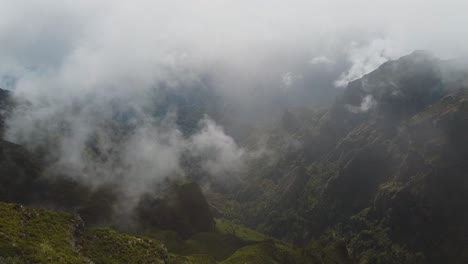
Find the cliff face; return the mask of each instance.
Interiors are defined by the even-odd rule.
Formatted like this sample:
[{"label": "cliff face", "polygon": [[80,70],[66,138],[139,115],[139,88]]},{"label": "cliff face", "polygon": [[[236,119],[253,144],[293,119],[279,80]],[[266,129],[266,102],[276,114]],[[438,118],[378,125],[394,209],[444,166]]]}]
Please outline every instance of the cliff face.
[{"label": "cliff face", "polygon": [[466,243],[466,227],[465,223],[468,206],[466,202],[467,178],[467,168],[464,161],[467,150],[465,140],[467,131],[466,93],[456,92],[445,96],[405,119],[393,128],[388,128],[385,122],[377,119],[364,122],[349,133],[329,155],[326,161],[337,164],[337,171],[327,182],[320,196],[319,208],[316,214],[323,222],[319,228],[324,228],[333,223],[346,223],[350,216],[366,209],[365,218],[370,221],[376,221],[389,228],[388,233],[392,239],[417,251],[424,252],[429,260],[434,263],[445,262],[447,257],[456,256],[452,261],[459,263],[465,262],[463,248]]},{"label": "cliff face", "polygon": [[6,201],[29,202],[31,198],[32,189],[32,184],[40,176],[40,165],[36,158],[31,155],[27,150],[20,146],[3,140],[4,126],[5,120],[11,109],[12,105],[10,92],[6,90],[0,89],[0,134],[2,138],[0,141],[0,201]]},{"label": "cliff face", "polygon": [[209,206],[198,184],[194,183],[173,185],[157,198],[153,196],[147,196],[141,199],[136,211],[138,215],[139,221],[145,228],[157,228],[167,230],[172,230],[178,233],[182,238],[187,238],[196,233],[203,232],[210,232],[215,230],[215,223]]},{"label": "cliff face", "polygon": [[[243,214],[229,213],[250,226],[259,228],[265,232],[300,244],[327,234],[330,229],[337,235],[344,237],[352,256],[356,262],[367,261],[371,263],[440,263],[444,262],[465,263],[467,239],[466,220],[468,213],[467,193],[468,187],[468,168],[464,162],[468,153],[467,137],[468,133],[468,105],[466,69],[459,67],[453,62],[441,61],[424,52],[419,51],[394,61],[387,62],[373,72],[349,84],[344,93],[329,110],[315,118],[305,120],[304,116],[290,111],[285,115],[285,119],[269,137],[279,146],[292,146],[286,140],[293,138],[295,148],[281,147],[281,152],[277,150],[274,163],[255,163],[245,175],[252,178],[238,193],[228,196],[227,200],[237,200],[239,204],[218,202],[232,211],[248,212]],[[255,192],[255,186],[269,186],[263,190]]]},{"label": "cliff face", "polygon": [[6,90],[0,89],[0,135],[4,136],[3,135],[4,127],[4,121],[8,113],[12,106],[12,104],[10,98],[11,97],[10,92]]}]

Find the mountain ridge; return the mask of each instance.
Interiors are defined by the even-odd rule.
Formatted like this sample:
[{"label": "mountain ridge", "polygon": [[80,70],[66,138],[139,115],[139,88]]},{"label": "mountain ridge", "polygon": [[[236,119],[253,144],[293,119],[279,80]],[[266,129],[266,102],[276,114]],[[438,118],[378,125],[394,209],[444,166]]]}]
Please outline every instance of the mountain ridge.
[{"label": "mountain ridge", "polygon": [[[227,197],[240,202],[238,206],[228,209],[245,213],[232,215],[248,226],[258,228],[268,234],[302,244],[311,239],[326,235],[329,229],[345,238],[355,262],[387,259],[385,263],[438,263],[443,262],[464,263],[466,259],[464,245],[468,243],[463,221],[468,205],[463,202],[466,198],[465,167],[460,163],[467,152],[464,135],[468,132],[465,121],[466,112],[465,108],[467,83],[465,77],[456,75],[459,79],[446,80],[448,62],[439,60],[424,52],[415,52],[398,60],[385,63],[376,70],[349,84],[342,97],[307,130],[313,131],[299,139],[299,148],[278,154],[279,163],[263,169],[253,169],[245,174],[253,178],[236,194]],[[364,233],[381,235],[367,249],[354,238]],[[368,108],[362,109],[363,100],[369,96],[374,101]],[[254,194],[255,187],[263,185],[272,190]],[[245,196],[254,201],[245,204]],[[459,233],[450,230],[456,227]],[[251,167],[259,167],[255,162]],[[392,252],[391,247],[399,249]],[[257,206],[265,203],[264,207]]]},{"label": "mountain ridge", "polygon": [[[185,253],[174,258],[186,263],[201,263],[221,261],[225,263],[278,263],[466,263],[468,259],[468,228],[465,224],[468,219],[468,171],[465,158],[468,154],[468,70],[455,62],[440,60],[423,51],[416,51],[397,60],[386,62],[377,69],[350,83],[329,109],[322,111],[289,108],[274,127],[255,131],[240,145],[248,150],[265,149],[264,153],[249,160],[244,168],[228,179],[208,177],[199,170],[197,161],[185,164],[188,182],[167,181],[162,185],[171,186],[164,195],[157,187],[143,199],[135,212],[146,224],[142,228],[124,230],[131,232],[152,232],[172,250]],[[69,177],[47,177],[44,163],[26,148],[6,141],[0,141],[0,198],[4,201],[79,212],[90,226],[113,226],[121,231],[117,223],[124,223],[114,211],[119,197],[118,188],[110,184],[92,188]],[[225,225],[223,220],[244,225],[274,238],[296,245],[292,247],[276,240],[244,243],[236,237],[234,225]],[[96,235],[110,243],[118,237],[113,230],[96,230]],[[196,261],[189,256],[200,252],[212,254]],[[186,134],[192,132],[194,121],[180,117],[188,122]],[[217,233],[221,227],[234,230],[226,236]],[[178,97],[173,99],[184,106],[188,101]],[[8,104],[4,104],[0,96],[0,108],[8,110]],[[220,244],[229,249],[221,254]],[[199,181],[204,188],[200,188],[193,180]]]}]

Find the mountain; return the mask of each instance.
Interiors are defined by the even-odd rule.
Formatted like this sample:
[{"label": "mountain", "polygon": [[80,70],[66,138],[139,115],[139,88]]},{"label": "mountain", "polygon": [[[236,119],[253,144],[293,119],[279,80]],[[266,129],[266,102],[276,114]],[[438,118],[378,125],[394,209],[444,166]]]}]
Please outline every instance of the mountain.
[{"label": "mountain", "polygon": [[[153,186],[137,200],[131,210],[122,207],[125,198],[117,185],[110,183],[91,186],[68,175],[51,171],[44,156],[25,147],[2,140],[0,144],[0,202],[0,224],[0,255],[4,261],[81,263],[283,263],[287,264],[318,263],[468,263],[468,168],[465,158],[468,154],[468,70],[464,64],[457,61],[439,59],[424,51],[416,51],[397,60],[389,61],[360,79],[352,81],[328,109],[289,108],[275,124],[239,132],[237,141],[246,152],[253,153],[241,169],[225,177],[205,177],[199,161],[190,157],[183,160],[182,173]],[[208,111],[221,121],[226,114],[212,92],[200,93],[193,89],[194,96],[166,90],[157,103],[155,116],[165,115],[175,103],[180,110],[176,121],[183,135],[192,135],[199,119]],[[0,125],[14,106],[7,91],[0,90]]]},{"label": "mountain", "polygon": [[468,213],[467,193],[468,188],[466,163],[468,126],[466,69],[451,61],[442,61],[423,51],[417,51],[394,61],[386,62],[376,70],[349,84],[344,93],[329,110],[323,113],[310,111],[308,119],[303,113],[288,111],[274,129],[259,136],[275,153],[271,158],[255,160],[245,172],[243,184],[237,189],[226,195],[212,194],[212,201],[226,216],[271,235],[301,245],[315,238],[330,236],[344,238],[354,263],[466,263],[468,259],[466,248],[468,244],[466,220]]},{"label": "mountain", "polygon": [[[339,242],[331,243],[319,242],[312,244],[308,247],[299,249],[271,240],[256,241],[252,240],[245,240],[225,232],[229,232],[221,227],[215,232],[199,234],[186,241],[170,239],[169,236],[161,237],[162,232],[154,233],[148,233],[144,236],[121,233],[109,228],[87,227],[78,215],[65,212],[27,208],[17,204],[0,203],[0,262],[6,263],[138,263],[182,264],[187,263],[200,264],[219,263],[223,264],[242,263],[287,263],[295,264],[318,263],[349,263],[346,248]],[[232,230],[242,231],[231,225]],[[169,245],[169,249],[165,246],[163,242]],[[170,251],[181,252],[176,254]]]},{"label": "mountain", "polygon": [[167,263],[169,257],[166,248],[158,241],[130,236],[107,229],[85,229],[84,224],[80,217],[69,213],[26,208],[20,205],[0,203],[0,262],[5,263],[130,263]]},{"label": "mountain", "polygon": [[3,137],[4,125],[4,121],[6,117],[6,116],[11,109],[12,105],[10,98],[10,92],[6,90],[0,89],[0,133]]}]

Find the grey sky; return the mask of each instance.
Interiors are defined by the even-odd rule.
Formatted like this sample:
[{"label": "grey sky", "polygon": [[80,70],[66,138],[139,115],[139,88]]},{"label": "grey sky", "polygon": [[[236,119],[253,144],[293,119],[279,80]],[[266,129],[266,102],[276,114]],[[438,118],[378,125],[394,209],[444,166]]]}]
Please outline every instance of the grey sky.
[{"label": "grey sky", "polygon": [[[397,57],[416,49],[427,49],[442,57],[462,56],[467,52],[468,44],[465,12],[468,8],[466,1],[247,1],[208,0],[190,1],[121,1],[70,1],[48,0],[40,1],[12,0],[0,0],[0,75],[12,75],[20,79],[24,77],[55,79],[64,87],[70,81],[78,89],[100,89],[104,86],[133,84],[139,87],[152,85],[155,80],[170,78],[164,69],[190,68],[195,75],[212,67],[227,69],[219,72],[220,86],[232,93],[236,93],[243,89],[259,88],[257,77],[278,82],[278,90],[284,73],[293,72],[301,62],[307,62],[319,57],[334,61],[346,57],[353,62],[357,60],[362,69],[353,69],[355,75],[373,68],[383,61],[372,57],[366,60],[361,56],[377,56],[384,53],[387,57]],[[238,79],[242,87],[231,84],[230,78]]]}]

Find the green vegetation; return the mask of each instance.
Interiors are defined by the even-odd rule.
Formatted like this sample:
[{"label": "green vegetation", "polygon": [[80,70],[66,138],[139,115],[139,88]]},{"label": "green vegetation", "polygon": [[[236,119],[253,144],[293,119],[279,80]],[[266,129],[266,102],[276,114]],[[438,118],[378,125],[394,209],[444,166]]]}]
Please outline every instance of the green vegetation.
[{"label": "green vegetation", "polygon": [[342,239],[338,239],[324,239],[317,241],[313,241],[309,243],[302,249],[301,254],[303,258],[304,263],[334,264],[336,263],[347,264],[351,263],[347,247],[345,243]]},{"label": "green vegetation", "polygon": [[298,255],[295,251],[290,249],[283,246],[277,245],[272,241],[268,241],[249,246],[244,247],[238,250],[231,256],[227,259],[220,263],[225,264],[236,264],[240,263],[263,264],[275,263],[292,264],[301,263]]},{"label": "green vegetation", "polygon": [[36,209],[25,208],[19,205],[12,204],[0,203],[0,255],[7,261],[13,261],[31,263],[85,263],[85,259],[77,252],[73,235],[76,227],[80,220],[74,216],[68,213]]},{"label": "green vegetation", "polygon": [[395,181],[390,181],[385,183],[380,186],[380,192],[392,195],[403,189],[404,187],[402,184],[402,183]]},{"label": "green vegetation", "polygon": [[183,256],[206,255],[210,256],[219,261],[225,259],[235,252],[238,249],[244,246],[252,244],[263,239],[268,239],[267,237],[247,228],[233,224],[226,220],[218,220],[216,224],[218,229],[214,232],[204,232],[198,233],[185,240],[181,239],[179,235],[175,231],[161,230],[145,231],[146,234],[164,243],[167,247],[169,252]]},{"label": "green vegetation", "polygon": [[385,224],[380,221],[370,221],[369,216],[372,212],[371,208],[367,208],[351,218],[353,225],[360,226],[360,232],[349,234],[344,234],[338,229],[342,236],[346,236],[347,246],[351,257],[355,263],[374,263],[378,264],[393,263],[418,264],[427,263],[425,256],[419,252],[414,252],[402,245],[397,243],[390,238],[390,230]]},{"label": "green vegetation", "polygon": [[241,203],[240,203],[234,199],[231,199],[225,195],[215,192],[211,191],[207,191],[204,193],[206,198],[209,202],[211,206],[217,209],[222,215],[224,217],[228,219],[237,219],[241,218],[240,213],[242,207]]},{"label": "green vegetation", "polygon": [[0,203],[0,263],[87,263],[91,262],[97,263],[167,263],[167,252],[165,248],[160,242],[119,233],[109,229],[93,229],[83,230],[83,223],[79,217],[70,213],[40,209],[31,209],[15,204]]},{"label": "green vegetation", "polygon": [[302,264],[311,263],[329,263],[327,262],[313,262],[317,259],[334,259],[336,264],[345,263],[342,258],[332,256],[339,255],[336,250],[323,244],[295,249],[281,242],[275,241],[257,232],[237,224],[232,223],[225,219],[217,219],[217,231],[198,233],[183,241],[175,231],[160,231],[144,232],[150,237],[143,237],[124,234],[108,228],[93,228],[85,229],[81,220],[78,216],[63,212],[38,209],[32,209],[13,204],[0,203],[0,263],[90,263],[102,264],[141,263],[201,264],[228,263],[226,264],[263,263]]},{"label": "green vegetation", "polygon": [[216,264],[217,262],[211,257],[207,255],[199,255],[183,256],[172,254],[170,254],[169,259],[169,264]]},{"label": "green vegetation", "polygon": [[304,214],[314,209],[318,205],[320,196],[323,191],[328,180],[337,174],[338,170],[338,166],[336,163],[326,162],[315,162],[306,168],[306,172],[308,177],[308,180],[302,192],[300,197],[299,202],[300,211]]},{"label": "green vegetation", "polygon": [[237,237],[244,240],[249,241],[265,241],[271,239],[271,238],[254,230],[250,229],[238,224],[232,222],[226,219],[216,219],[216,228],[219,233],[224,234],[229,234]]},{"label": "green vegetation", "polygon": [[311,242],[305,248],[293,248],[275,242],[271,240],[244,247],[240,249],[227,259],[220,263],[225,264],[236,264],[240,263],[259,264],[277,263],[288,264],[351,264],[346,246],[343,241],[331,240],[327,241],[323,240]]},{"label": "green vegetation", "polygon": [[111,229],[105,228],[93,228],[85,231],[81,239],[81,243],[83,248],[83,253],[96,263],[108,264],[141,263],[155,263],[155,261],[159,261],[159,263],[164,263],[168,260],[167,251],[164,245],[158,241],[146,238],[136,237],[119,233]]}]

